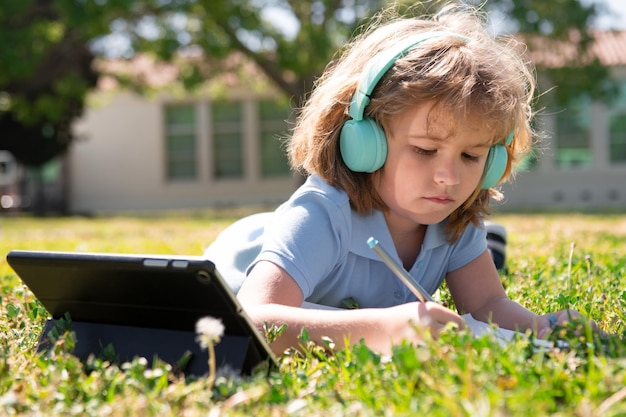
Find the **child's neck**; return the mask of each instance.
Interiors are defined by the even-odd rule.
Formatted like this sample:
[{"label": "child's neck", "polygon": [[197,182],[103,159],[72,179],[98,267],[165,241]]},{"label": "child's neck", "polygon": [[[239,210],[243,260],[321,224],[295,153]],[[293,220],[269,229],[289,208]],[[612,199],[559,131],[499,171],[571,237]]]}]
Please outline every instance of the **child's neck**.
[{"label": "child's neck", "polygon": [[417,228],[410,231],[395,232],[390,228],[391,235],[397,252],[401,261],[405,269],[410,270],[413,266],[420,252],[426,231],[428,225],[419,225]]}]

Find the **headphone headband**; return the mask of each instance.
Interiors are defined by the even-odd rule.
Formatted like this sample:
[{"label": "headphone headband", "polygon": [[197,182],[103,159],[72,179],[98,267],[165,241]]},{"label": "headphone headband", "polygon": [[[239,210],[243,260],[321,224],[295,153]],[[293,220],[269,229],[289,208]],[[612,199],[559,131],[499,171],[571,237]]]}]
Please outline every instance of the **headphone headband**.
[{"label": "headphone headband", "polygon": [[415,46],[427,40],[448,36],[459,38],[468,41],[468,37],[454,32],[444,31],[430,31],[401,41],[379,54],[376,58],[369,61],[363,71],[363,75],[352,98],[349,111],[350,116],[354,120],[362,120],[364,115],[364,110],[369,103],[371,94],[379,81],[387,71],[391,68],[398,58]]}]

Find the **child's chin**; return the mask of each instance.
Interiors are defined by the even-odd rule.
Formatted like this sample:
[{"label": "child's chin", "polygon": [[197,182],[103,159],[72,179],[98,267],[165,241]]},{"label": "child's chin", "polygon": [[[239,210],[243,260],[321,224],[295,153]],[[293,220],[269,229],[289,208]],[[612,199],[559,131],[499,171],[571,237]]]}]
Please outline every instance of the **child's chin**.
[{"label": "child's chin", "polygon": [[419,223],[423,225],[431,225],[440,223],[448,218],[450,214],[448,213],[449,214],[441,215],[436,215],[422,216],[422,218]]}]

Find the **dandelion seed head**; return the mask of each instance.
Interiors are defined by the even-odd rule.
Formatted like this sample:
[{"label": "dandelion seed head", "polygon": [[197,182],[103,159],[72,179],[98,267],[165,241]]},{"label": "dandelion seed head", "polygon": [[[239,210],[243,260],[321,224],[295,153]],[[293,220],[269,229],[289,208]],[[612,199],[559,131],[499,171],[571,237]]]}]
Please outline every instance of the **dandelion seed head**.
[{"label": "dandelion seed head", "polygon": [[214,344],[219,342],[224,333],[225,328],[221,320],[216,318],[207,316],[200,319],[196,322],[196,332],[198,336],[196,339],[202,348],[206,349]]}]

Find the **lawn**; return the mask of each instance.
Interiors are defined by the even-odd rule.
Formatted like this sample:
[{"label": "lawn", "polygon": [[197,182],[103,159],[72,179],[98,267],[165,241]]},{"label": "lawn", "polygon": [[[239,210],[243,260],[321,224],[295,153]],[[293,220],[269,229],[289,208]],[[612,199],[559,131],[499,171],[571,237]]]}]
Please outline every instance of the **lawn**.
[{"label": "lawn", "polygon": [[[361,344],[342,349],[343,341],[334,341],[334,352],[309,344],[303,334],[304,355],[288,352],[281,356],[279,368],[268,372],[262,367],[246,378],[218,374],[214,384],[210,378],[186,379],[161,362],[140,358],[118,365],[93,357],[84,364],[68,353],[75,341],[71,332],[60,336],[53,349],[44,355],[34,353],[34,347],[47,313],[6,264],[5,255],[10,249],[28,249],[200,255],[220,230],[247,211],[230,211],[175,213],[136,217],[58,218],[0,217],[1,340],[0,345],[0,415],[51,416],[96,415],[109,416],[211,416],[224,415],[247,416],[417,416],[626,416],[626,349],[624,321],[626,317],[626,215],[539,214],[503,214],[493,217],[509,230],[508,269],[500,275],[511,298],[539,313],[565,308],[576,308],[595,320],[608,335],[598,336],[577,322],[557,330],[554,336],[566,340],[571,348],[534,351],[527,338],[502,346],[487,337],[477,338],[465,332],[449,331],[438,340],[428,340],[421,346],[398,345],[391,358],[382,358]],[[445,289],[439,295],[442,300],[448,299]]]}]

